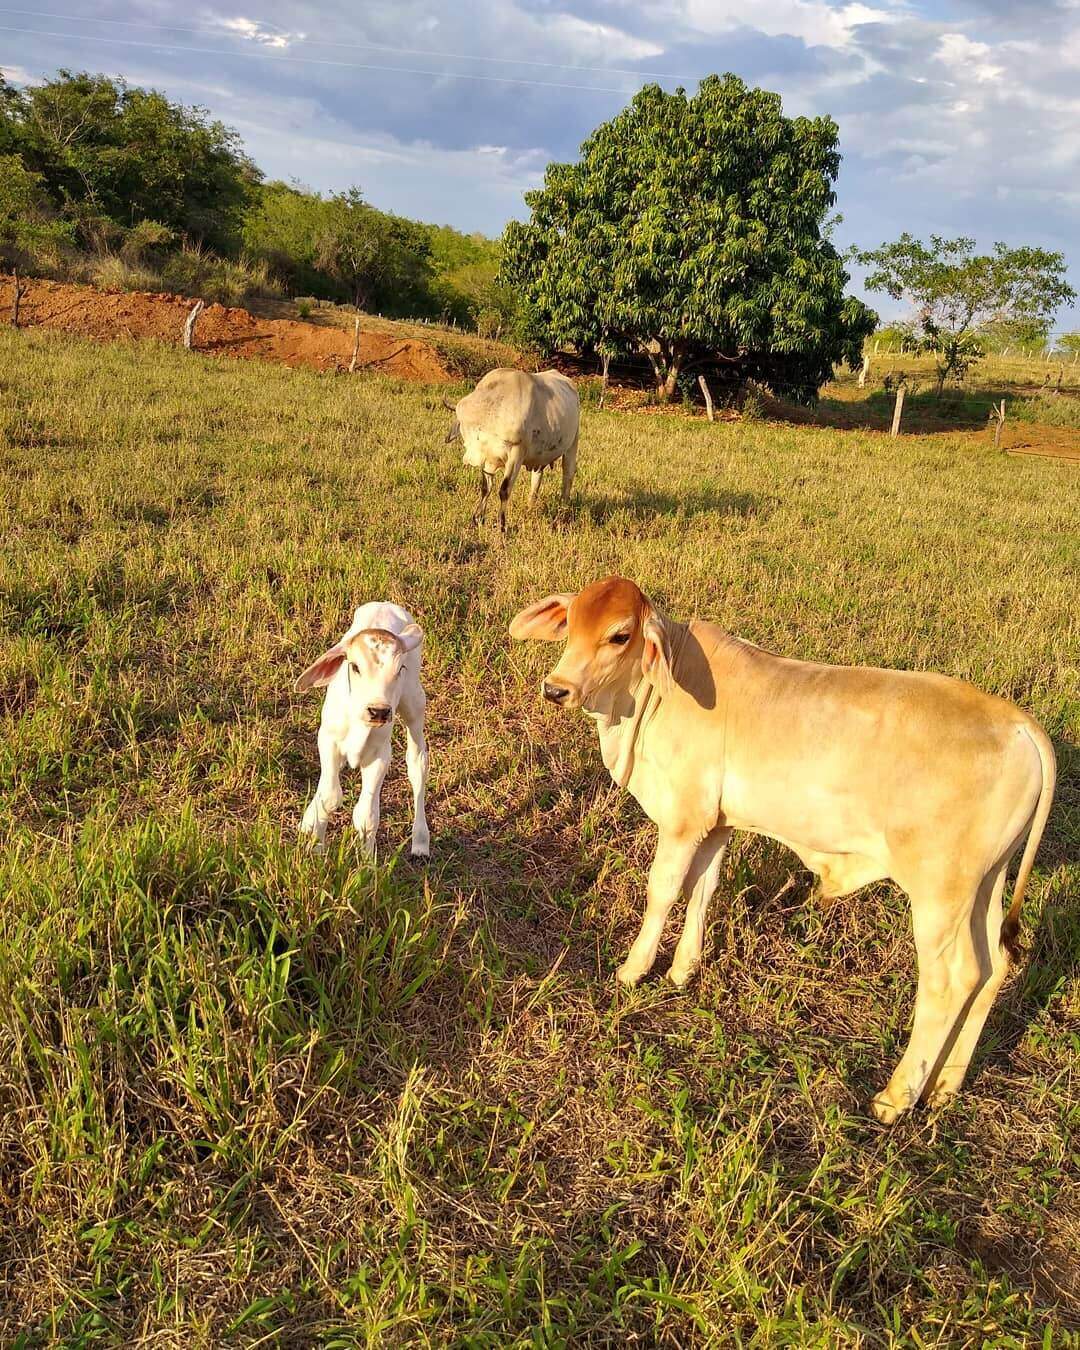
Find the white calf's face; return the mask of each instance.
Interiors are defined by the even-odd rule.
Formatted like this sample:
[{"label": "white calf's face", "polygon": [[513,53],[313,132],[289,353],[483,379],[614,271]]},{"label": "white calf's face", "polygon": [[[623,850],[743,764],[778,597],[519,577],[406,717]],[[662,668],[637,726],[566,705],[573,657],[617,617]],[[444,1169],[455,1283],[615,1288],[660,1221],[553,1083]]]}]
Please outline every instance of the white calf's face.
[{"label": "white calf's face", "polygon": [[386,631],[373,629],[360,632],[345,644],[346,660],[346,688],[351,707],[356,719],[370,726],[386,725],[392,722],[400,697],[406,652],[398,638]]},{"label": "white calf's face", "polygon": [[353,717],[359,722],[373,727],[390,725],[401,697],[406,658],[422,642],[422,633],[417,625],[411,624],[398,635],[382,629],[367,629],[352,635],[326,652],[300,676],[296,686],[301,690],[328,685],[343,667],[345,691]]}]

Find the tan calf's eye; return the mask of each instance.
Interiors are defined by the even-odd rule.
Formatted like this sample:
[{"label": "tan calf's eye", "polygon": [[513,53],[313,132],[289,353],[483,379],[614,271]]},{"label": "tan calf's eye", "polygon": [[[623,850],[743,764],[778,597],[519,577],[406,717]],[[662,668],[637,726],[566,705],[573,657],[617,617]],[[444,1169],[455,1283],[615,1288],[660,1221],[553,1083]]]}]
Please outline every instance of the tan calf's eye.
[{"label": "tan calf's eye", "polygon": [[628,633],[616,633],[609,638],[609,642],[614,645],[621,646],[629,642],[630,636]]}]

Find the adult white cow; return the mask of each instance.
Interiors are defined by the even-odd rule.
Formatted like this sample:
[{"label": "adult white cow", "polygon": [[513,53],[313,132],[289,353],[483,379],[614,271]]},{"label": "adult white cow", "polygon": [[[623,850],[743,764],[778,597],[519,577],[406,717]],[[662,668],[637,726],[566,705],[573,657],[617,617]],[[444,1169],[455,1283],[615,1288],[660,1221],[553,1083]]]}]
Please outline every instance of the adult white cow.
[{"label": "adult white cow", "polygon": [[[924,1096],[936,1105],[958,1090],[990,1007],[1008,969],[1023,895],[1051,806],[1056,773],[1053,746],[1036,722],[1012,704],[940,675],[816,664],[781,658],[699,620],[685,625],[661,615],[633,582],[611,576],[577,593],[550,595],[516,615],[511,637],[567,642],[560,660],[543,684],[544,697],[562,707],[580,707],[596,720],[604,764],[660,828],[643,925],[617,978],[634,985],[654,964],[666,916],[681,892],[687,896],[686,920],[669,975],[677,986],[689,980],[701,957],[705,918],[726,844],[734,828],[765,835],[790,846],[821,879],[821,894],[835,899],[880,878],[893,878],[910,896],[919,971],[912,1037],[887,1086],[871,1103],[876,1118],[888,1124]],[[1009,862],[1026,835],[1011,907],[1003,921],[1001,904]]]},{"label": "adult white cow", "polygon": [[568,502],[576,470],[580,416],[579,396],[571,381],[553,369],[534,374],[506,367],[489,371],[472,391],[454,406],[446,405],[455,415],[446,442],[460,438],[464,446],[463,463],[480,470],[480,500],[474,513],[473,522],[479,525],[495,478],[499,475],[499,528],[506,529],[506,503],[521,468],[531,471],[530,506],[536,501],[544,470],[562,459],[562,501]]},{"label": "adult white cow", "polygon": [[380,818],[380,790],[391,759],[391,732],[395,714],[400,712],[407,734],[406,761],[414,802],[411,854],[415,858],[426,858],[431,848],[425,810],[428,755],[424,730],[426,699],[420,680],[420,660],[423,632],[407,611],[391,603],[371,602],[356,609],[350,629],[297,679],[297,690],[326,687],[318,739],[321,773],[316,789],[299,827],[322,847],[329,818],[344,800],[339,775],[344,764],[361,771],[361,792],[352,815],[366,853],[373,855]]}]

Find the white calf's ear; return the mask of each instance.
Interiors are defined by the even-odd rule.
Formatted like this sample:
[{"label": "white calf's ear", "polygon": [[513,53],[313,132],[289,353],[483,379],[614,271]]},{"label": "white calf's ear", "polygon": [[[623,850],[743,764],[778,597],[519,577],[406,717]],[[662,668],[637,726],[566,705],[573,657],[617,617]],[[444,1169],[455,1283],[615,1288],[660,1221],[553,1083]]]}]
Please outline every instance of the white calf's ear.
[{"label": "white calf's ear", "polygon": [[296,681],[296,689],[302,692],[315,687],[323,687],[329,683],[345,658],[345,648],[340,644],[336,644],[321,655]]},{"label": "white calf's ear", "polygon": [[424,633],[417,623],[409,623],[397,636],[406,654],[421,646],[424,640]]},{"label": "white calf's ear", "polygon": [[523,610],[512,620],[509,630],[510,638],[520,640],[559,641],[565,638],[567,633],[567,611],[575,595],[571,593],[557,593],[546,597]]},{"label": "white calf's ear", "polygon": [[661,617],[651,607],[644,617],[642,629],[644,645],[641,661],[642,673],[663,696],[669,694],[674,683],[670,665],[670,655],[668,637]]}]

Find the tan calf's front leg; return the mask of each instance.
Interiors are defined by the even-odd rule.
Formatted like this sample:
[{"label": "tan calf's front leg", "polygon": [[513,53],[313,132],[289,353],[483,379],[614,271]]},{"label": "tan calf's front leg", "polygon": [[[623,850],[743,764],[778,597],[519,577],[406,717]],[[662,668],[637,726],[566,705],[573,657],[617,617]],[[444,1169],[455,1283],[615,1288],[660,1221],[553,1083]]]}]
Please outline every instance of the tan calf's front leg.
[{"label": "tan calf's front leg", "polygon": [[633,986],[653,967],[668,912],[681,892],[684,881],[698,851],[700,838],[692,835],[679,835],[661,831],[649,876],[646,909],[642,925],[625,961],[617,970],[616,977],[621,984]]},{"label": "tan calf's front leg", "polygon": [[719,827],[710,833],[699,846],[683,884],[687,905],[684,927],[667,977],[678,987],[684,986],[698,968],[701,961],[705,923],[708,907],[716,887],[720,868],[732,831],[725,827]]}]

